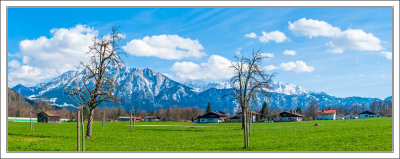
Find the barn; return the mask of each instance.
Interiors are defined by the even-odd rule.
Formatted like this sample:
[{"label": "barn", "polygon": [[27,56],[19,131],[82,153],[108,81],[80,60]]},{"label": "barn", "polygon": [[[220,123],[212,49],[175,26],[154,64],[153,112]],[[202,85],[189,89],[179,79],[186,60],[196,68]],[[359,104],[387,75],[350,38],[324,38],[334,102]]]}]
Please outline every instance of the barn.
[{"label": "barn", "polygon": [[50,123],[60,123],[61,121],[61,116],[54,112],[48,111],[41,111],[41,112],[37,114],[37,122]]}]

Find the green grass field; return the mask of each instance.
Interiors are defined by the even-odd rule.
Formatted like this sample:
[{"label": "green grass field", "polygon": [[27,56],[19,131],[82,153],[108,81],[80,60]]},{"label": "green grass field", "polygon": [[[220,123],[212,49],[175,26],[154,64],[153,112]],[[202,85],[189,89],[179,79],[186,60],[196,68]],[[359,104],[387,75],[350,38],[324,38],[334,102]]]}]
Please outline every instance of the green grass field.
[{"label": "green grass field", "polygon": [[[206,124],[171,122],[137,122],[133,132],[129,132],[129,122],[106,123],[106,128],[102,129],[102,123],[98,122],[94,123],[93,138],[85,140],[86,151],[392,151],[392,118],[377,118],[375,119],[341,120],[331,121],[309,121],[282,123],[253,123],[250,139],[250,144],[248,149],[243,149],[243,131],[241,128],[241,123],[210,123]],[[34,123],[34,131],[30,130],[29,123],[17,122],[8,122],[8,151],[76,151],[76,123]],[[320,126],[314,126],[315,123],[320,123]]]}]

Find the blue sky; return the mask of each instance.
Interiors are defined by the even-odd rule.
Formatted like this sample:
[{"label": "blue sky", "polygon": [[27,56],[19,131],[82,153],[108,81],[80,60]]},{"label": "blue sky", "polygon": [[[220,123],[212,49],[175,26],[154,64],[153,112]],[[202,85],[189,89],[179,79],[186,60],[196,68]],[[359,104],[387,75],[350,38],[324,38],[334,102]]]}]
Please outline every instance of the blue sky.
[{"label": "blue sky", "polygon": [[176,80],[197,79],[208,81],[224,81],[230,78],[230,72],[225,70],[235,55],[248,55],[254,50],[260,49],[268,58],[263,61],[264,71],[278,73],[274,80],[296,84],[307,89],[323,91],[331,95],[342,97],[355,96],[386,98],[392,94],[392,8],[193,8],[40,8],[8,8],[8,21],[9,85],[23,84],[30,86],[50,79],[68,70],[78,69],[79,61],[85,59],[84,52],[93,35],[103,35],[109,32],[112,25],[118,25],[125,38],[120,45],[128,55],[123,59],[127,66],[150,68],[158,71]]}]

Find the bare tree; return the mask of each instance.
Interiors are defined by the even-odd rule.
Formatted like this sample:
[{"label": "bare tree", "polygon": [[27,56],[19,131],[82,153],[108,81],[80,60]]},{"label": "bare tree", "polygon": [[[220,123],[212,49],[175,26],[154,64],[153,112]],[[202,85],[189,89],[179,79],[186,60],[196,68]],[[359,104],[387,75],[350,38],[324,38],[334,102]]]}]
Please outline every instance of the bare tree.
[{"label": "bare tree", "polygon": [[89,50],[86,54],[91,56],[89,63],[81,62],[81,65],[86,69],[86,74],[76,86],[69,90],[66,90],[66,94],[68,94],[73,97],[78,104],[83,107],[87,107],[89,110],[89,116],[87,128],[86,137],[92,137],[92,127],[94,111],[97,106],[104,102],[119,103],[120,100],[114,96],[113,91],[116,87],[116,83],[113,75],[107,72],[108,69],[114,67],[121,67],[123,63],[120,57],[122,52],[119,52],[120,49],[117,43],[121,38],[121,34],[118,27],[114,26],[113,25],[111,35],[104,36],[99,39],[95,37],[91,46],[89,46]]},{"label": "bare tree", "polygon": [[244,128],[244,146],[246,149],[249,145],[249,124],[250,120],[249,119],[248,112],[251,106],[251,101],[255,101],[258,94],[264,95],[268,97],[269,94],[267,90],[271,88],[270,83],[272,82],[272,78],[275,74],[268,74],[263,71],[261,67],[263,57],[265,57],[259,50],[255,52],[253,51],[252,57],[247,57],[243,56],[239,57],[235,57],[236,61],[232,63],[231,69],[233,69],[234,76],[230,79],[231,86],[234,90],[233,94],[234,98],[240,105],[242,112],[242,128]]},{"label": "bare tree", "polygon": [[305,114],[308,119],[315,120],[316,116],[317,116],[317,112],[319,107],[317,100],[313,99],[311,102],[310,104],[309,102],[307,109],[305,110]]}]

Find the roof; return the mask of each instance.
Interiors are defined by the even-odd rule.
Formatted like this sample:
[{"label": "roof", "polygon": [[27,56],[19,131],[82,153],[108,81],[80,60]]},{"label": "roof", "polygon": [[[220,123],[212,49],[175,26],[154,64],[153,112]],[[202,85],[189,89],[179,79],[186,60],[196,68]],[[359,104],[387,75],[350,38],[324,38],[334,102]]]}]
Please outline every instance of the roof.
[{"label": "roof", "polygon": [[146,116],[142,118],[146,119],[159,119],[159,117],[153,116]]},{"label": "roof", "polygon": [[235,116],[230,117],[229,119],[240,119],[240,116],[235,115]]},{"label": "roof", "polygon": [[319,110],[318,109],[317,114],[332,114],[336,113],[336,110]]},{"label": "roof", "polygon": [[297,113],[296,113],[285,111],[286,112],[282,112],[278,115],[280,115],[280,117],[301,117],[305,116]]},{"label": "roof", "polygon": [[[261,114],[259,112],[253,111],[248,111],[250,112],[254,115],[257,114]],[[237,112],[236,114],[241,114],[243,112],[239,111],[241,112]]]},{"label": "roof", "polygon": [[365,111],[359,114],[363,114],[374,115],[379,115],[377,114],[369,111]]},{"label": "roof", "polygon": [[196,117],[199,118],[218,118],[222,117],[222,116],[218,114],[213,112],[209,112],[209,113]]},{"label": "roof", "polygon": [[48,116],[51,117],[62,117],[60,115],[55,112],[51,111],[40,111],[42,112],[38,113],[39,114],[43,112],[44,113]]}]

